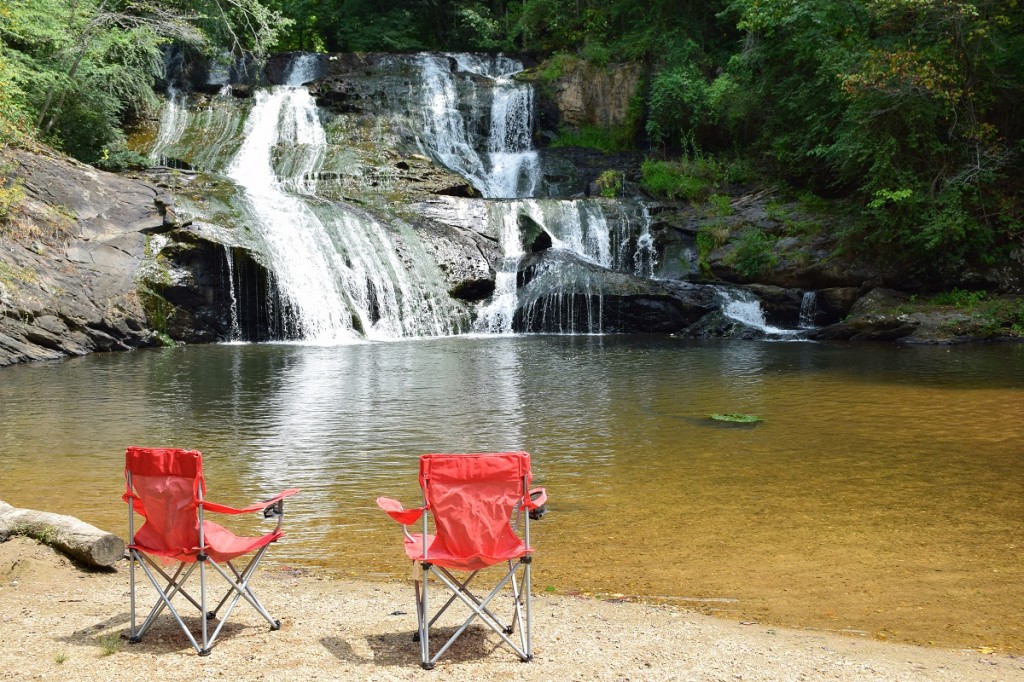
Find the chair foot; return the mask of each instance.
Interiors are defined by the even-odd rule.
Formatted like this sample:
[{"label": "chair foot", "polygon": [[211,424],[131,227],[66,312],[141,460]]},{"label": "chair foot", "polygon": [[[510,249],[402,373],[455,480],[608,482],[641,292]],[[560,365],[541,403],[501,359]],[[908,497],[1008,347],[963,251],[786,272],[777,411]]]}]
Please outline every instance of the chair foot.
[{"label": "chair foot", "polygon": [[136,636],[132,636],[127,639],[128,643],[131,644],[137,644],[141,642],[141,637]]},{"label": "chair foot", "polygon": [[209,648],[205,648],[207,649],[203,649],[199,650],[198,655],[203,657],[208,656],[210,655],[211,651]]},{"label": "chair foot", "polygon": [[280,630],[281,626],[281,621],[279,620],[275,620],[273,625],[270,627],[270,631],[275,631]]},{"label": "chair foot", "polygon": [[435,666],[435,664],[431,663],[421,663],[421,667],[425,670],[432,670]]},{"label": "chair foot", "polygon": [[503,627],[503,632],[508,635],[508,634],[512,634],[514,631],[514,626],[508,626],[504,628]]},{"label": "chair foot", "polygon": [[521,662],[527,663],[528,662],[532,661],[534,657],[532,653],[524,658],[521,658]]},{"label": "chair foot", "polygon": [[419,642],[420,640],[420,634],[421,633],[417,632],[412,635],[412,641],[415,642]]},{"label": "chair foot", "polygon": [[216,613],[215,611],[211,611],[206,613],[206,619],[208,620],[212,620],[216,618]]}]

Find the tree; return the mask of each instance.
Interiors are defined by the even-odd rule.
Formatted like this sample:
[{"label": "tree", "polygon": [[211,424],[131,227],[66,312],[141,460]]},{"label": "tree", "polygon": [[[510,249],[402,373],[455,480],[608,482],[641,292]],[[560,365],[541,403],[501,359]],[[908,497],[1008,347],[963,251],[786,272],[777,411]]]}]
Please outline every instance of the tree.
[{"label": "tree", "polygon": [[156,104],[151,84],[163,71],[162,45],[173,40],[211,51],[224,49],[237,53],[266,50],[276,36],[278,16],[254,0],[23,0],[12,0],[0,15],[0,50],[13,88],[6,101],[0,100],[6,111],[33,118],[36,135],[84,161],[94,162],[103,156],[103,150],[123,142],[122,126]]}]

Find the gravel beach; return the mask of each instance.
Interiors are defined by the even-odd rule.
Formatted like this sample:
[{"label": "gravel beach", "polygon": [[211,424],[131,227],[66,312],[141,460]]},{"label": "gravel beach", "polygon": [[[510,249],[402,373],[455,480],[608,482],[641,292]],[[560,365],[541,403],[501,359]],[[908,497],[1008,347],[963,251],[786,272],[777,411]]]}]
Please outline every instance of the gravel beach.
[{"label": "gravel beach", "polygon": [[171,618],[165,614],[140,644],[130,645],[123,638],[128,626],[127,563],[110,572],[83,571],[48,547],[18,536],[0,545],[0,616],[7,643],[0,651],[0,680],[106,680],[131,676],[149,680],[225,679],[360,680],[558,680],[718,680],[777,681],[783,680],[1001,681],[1024,680],[1024,657],[983,650],[954,650],[908,646],[832,634],[725,621],[667,606],[540,593],[534,601],[534,661],[524,664],[481,627],[471,628],[429,673],[418,666],[418,646],[410,640],[416,625],[410,584],[396,582],[375,583],[333,579],[279,566],[265,565],[254,584],[263,602],[284,627],[273,633],[249,606],[239,605],[209,657],[198,657]]}]

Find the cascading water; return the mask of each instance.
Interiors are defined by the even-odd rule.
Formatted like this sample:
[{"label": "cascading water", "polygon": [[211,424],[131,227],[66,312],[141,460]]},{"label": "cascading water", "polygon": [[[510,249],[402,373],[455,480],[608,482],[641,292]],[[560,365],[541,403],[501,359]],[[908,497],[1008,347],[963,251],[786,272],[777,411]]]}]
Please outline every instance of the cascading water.
[{"label": "cascading water", "polygon": [[638,277],[649,279],[653,278],[655,269],[657,265],[657,252],[655,248],[654,238],[650,232],[652,221],[649,209],[646,204],[641,203],[642,220],[641,227],[633,257],[634,269],[634,274]]},{"label": "cascading water", "polygon": [[239,323],[238,302],[235,283],[234,262],[233,256],[230,248],[225,246],[225,257],[228,280],[228,289],[230,300],[230,326],[227,341],[234,342],[240,341],[242,337],[241,330]]},{"label": "cascading water", "polygon": [[[410,336],[448,335],[459,331],[463,314],[448,296],[436,266],[407,226],[397,223],[386,228],[366,211],[322,197],[322,191],[330,181],[323,178],[322,167],[331,149],[317,106],[303,84],[316,77],[318,56],[301,54],[291,63],[285,85],[256,90],[250,103],[236,103],[230,96],[214,97],[208,106],[187,112],[186,132],[162,133],[168,147],[206,171],[223,172],[237,190],[224,205],[220,194],[206,201],[229,216],[234,241],[239,239],[269,271],[259,281],[258,290],[268,298],[248,317],[257,319],[257,333],[248,319],[241,325],[237,308],[232,310],[231,338],[278,338],[324,343],[352,342],[363,338],[381,340]],[[231,132],[241,129],[241,143],[206,146],[194,139],[228,140],[238,137]],[[182,209],[200,212],[204,209],[182,197]],[[233,309],[238,307],[237,291],[231,290]],[[229,282],[237,279],[228,264]],[[177,123],[181,116],[164,118]],[[178,99],[168,106],[181,107]]]},{"label": "cascading water", "polygon": [[[516,198],[533,196],[539,182],[539,166],[537,153],[532,147],[533,91],[531,86],[515,82],[511,76],[523,69],[522,63],[501,56],[490,58],[467,54],[451,55],[423,54],[416,59],[423,73],[423,134],[425,147],[442,164],[463,176],[486,198]],[[478,120],[490,121],[486,136],[475,129]],[[470,117],[464,116],[460,108],[462,102],[468,102]],[[489,87],[477,88],[474,77],[484,80]],[[460,97],[460,87],[469,91],[467,97]],[[469,76],[459,79],[456,69]]]},{"label": "cascading water", "polygon": [[760,300],[748,291],[732,287],[719,287],[718,292],[722,299],[722,312],[725,316],[742,324],[759,330],[769,335],[778,336],[792,336],[796,334],[796,330],[780,328],[768,324],[764,315]]},{"label": "cascading water", "polygon": [[[307,204],[286,190],[302,180],[293,176],[283,180],[276,175],[271,154],[279,144],[299,145],[318,152],[323,148],[325,138],[315,103],[306,89],[291,84],[258,91],[244,131],[244,142],[227,170],[227,175],[242,189],[268,248],[288,312],[285,319],[289,336],[317,342],[351,341],[356,337],[343,292],[335,275],[336,265],[333,244],[324,226]],[[294,65],[288,83],[302,82],[312,60],[300,58]]]},{"label": "cascading water", "polygon": [[[603,332],[602,310],[604,293],[602,280],[581,264],[587,264],[610,271],[650,277],[655,263],[649,229],[650,217],[645,206],[641,207],[641,233],[636,237],[637,217],[629,210],[618,207],[618,219],[609,221],[604,203],[597,199],[567,200],[524,199],[488,203],[487,218],[497,229],[505,258],[497,273],[495,296],[478,319],[474,330],[484,333],[510,333],[517,310],[523,310],[524,327],[558,333],[574,334],[581,333],[594,334]],[[522,293],[517,287],[518,266],[525,253],[521,224],[524,220],[550,237],[553,257],[535,270],[533,279]]]},{"label": "cascading water", "polygon": [[801,300],[798,325],[800,329],[811,329],[815,328],[815,319],[817,315],[817,297],[815,291],[809,290],[804,293]]},{"label": "cascading water", "polygon": [[162,112],[159,130],[156,140],[150,154],[159,166],[168,165],[168,161],[165,155],[168,149],[180,140],[187,126],[188,118],[185,108],[185,94],[170,84],[167,90],[167,102]]},{"label": "cascading water", "polygon": [[[503,57],[428,54],[385,58],[387,74],[371,75],[372,86],[353,97],[354,116],[337,107],[320,112],[304,83],[317,79],[321,56],[304,54],[292,59],[285,85],[256,89],[251,99],[228,93],[188,100],[171,88],[155,153],[190,165],[199,174],[222,173],[233,182],[228,189],[193,201],[199,192],[178,196],[180,212],[233,231],[228,242],[252,257],[246,271],[251,290],[232,292],[234,307],[229,337],[303,339],[323,343],[460,333],[466,329],[471,309],[448,295],[451,260],[439,266],[437,246],[428,239],[413,213],[381,207],[396,192],[400,200],[411,167],[429,157],[463,177],[483,196],[482,200],[447,198],[475,214],[457,226],[496,241],[500,256],[496,260],[485,242],[479,254],[495,269],[493,295],[478,307],[472,331],[497,335],[525,330],[575,334],[642,328],[644,323],[623,326],[621,311],[635,299],[654,300],[671,296],[655,277],[673,278],[671,256],[659,267],[650,211],[643,202],[592,197],[568,199],[541,198],[562,180],[542,179],[540,160],[532,145],[534,99],[531,85],[513,78],[523,64]],[[757,300],[723,294],[721,306],[725,314],[776,336],[787,332],[767,325]],[[238,260],[229,264],[228,278],[241,282]],[[326,77],[315,90],[319,96],[330,95],[331,81]],[[267,299],[254,315],[254,291]],[[268,331],[253,334],[253,317]],[[391,214],[384,225],[375,215]]]}]

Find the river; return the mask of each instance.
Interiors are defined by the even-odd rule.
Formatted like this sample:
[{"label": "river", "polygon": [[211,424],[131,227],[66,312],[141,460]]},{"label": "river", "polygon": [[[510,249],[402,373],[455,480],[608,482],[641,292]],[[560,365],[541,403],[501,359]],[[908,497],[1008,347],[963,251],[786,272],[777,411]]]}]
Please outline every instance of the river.
[{"label": "river", "polygon": [[[235,344],[138,351],[11,367],[0,372],[0,499],[19,506],[69,513],[124,536],[123,453],[127,445],[187,447],[203,450],[211,499],[240,506],[290,486],[303,488],[287,505],[287,536],[271,552],[270,567],[302,566],[377,579],[408,576],[398,527],[373,505],[379,494],[418,504],[417,458],[422,452],[531,451],[536,483],[549,489],[550,512],[535,528],[535,589],[652,598],[731,618],[921,643],[1024,651],[1019,606],[1024,600],[1024,346],[914,347],[683,340],[624,336],[494,336],[444,338],[329,346],[297,344]],[[754,413],[764,420],[757,426],[722,425],[706,418],[720,412]]]}]

